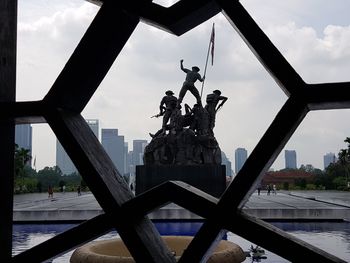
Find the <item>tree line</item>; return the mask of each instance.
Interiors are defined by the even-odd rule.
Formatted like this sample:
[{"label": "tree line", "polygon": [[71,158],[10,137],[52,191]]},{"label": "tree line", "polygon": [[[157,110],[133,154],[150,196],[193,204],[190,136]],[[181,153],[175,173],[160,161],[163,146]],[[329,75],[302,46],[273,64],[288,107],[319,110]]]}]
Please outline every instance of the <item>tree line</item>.
[{"label": "tree line", "polygon": [[78,186],[81,186],[82,190],[86,190],[87,188],[86,184],[82,178],[78,173],[73,173],[69,175],[63,175],[62,172],[58,166],[46,167],[38,171],[35,170],[30,167],[29,163],[31,160],[30,150],[22,148],[15,144],[15,150],[14,161],[15,165],[14,174],[14,194],[24,193],[43,192],[47,192],[48,187],[51,186],[55,192],[63,191],[63,186],[65,186],[65,191],[76,191]]},{"label": "tree line", "polygon": [[[61,191],[64,185],[66,191],[76,191],[77,187],[81,186],[82,190],[87,190],[87,185],[78,173],[73,173],[69,175],[63,175],[62,172],[58,166],[46,167],[38,171],[31,168],[28,164],[32,158],[28,149],[20,148],[16,143],[15,148],[14,190],[14,193],[23,193],[46,192],[50,184],[52,186],[55,192]],[[293,184],[287,183],[280,184],[278,189],[325,190],[337,190],[350,191],[350,137],[347,137],[344,141],[347,145],[347,147],[339,151],[337,161],[331,164],[323,171],[319,169],[315,168],[311,165],[302,166],[296,171],[303,171],[313,175],[310,179],[306,180],[305,178],[295,178]],[[293,169],[284,169],[279,171],[291,172]]]},{"label": "tree line", "polygon": [[281,189],[289,190],[289,189],[312,190],[333,190],[350,191],[350,137],[347,137],[344,141],[347,145],[347,147],[339,151],[338,155],[338,159],[336,162],[332,163],[323,171],[319,169],[315,168],[311,165],[302,166],[298,169],[283,169],[278,172],[291,172],[294,170],[297,174],[297,172],[302,171],[314,175],[308,179],[302,178],[295,178],[293,184],[288,183],[284,183],[278,187]]}]

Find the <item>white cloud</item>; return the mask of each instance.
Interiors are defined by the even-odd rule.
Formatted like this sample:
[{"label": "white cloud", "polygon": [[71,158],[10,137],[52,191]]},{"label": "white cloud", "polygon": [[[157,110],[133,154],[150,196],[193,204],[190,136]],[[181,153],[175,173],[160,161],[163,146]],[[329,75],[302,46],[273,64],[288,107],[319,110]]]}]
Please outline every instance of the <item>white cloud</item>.
[{"label": "white cloud", "polygon": [[[179,68],[179,59],[184,58],[186,66],[198,65],[203,73],[205,60],[212,22],[215,22],[216,32],[215,60],[213,67],[208,66],[204,95],[215,89],[220,89],[229,99],[219,114],[215,132],[222,148],[232,160],[234,149],[238,147],[245,147],[251,152],[287,98],[222,15],[220,14],[211,20],[178,38],[144,24],[139,25],[83,113],[85,118],[98,118],[105,127],[118,128],[130,143],[133,139],[148,138],[148,132],[155,132],[161,125],[161,119],[150,119],[150,116],[157,113],[160,100],[166,90],[172,89],[177,95],[184,79],[184,75]],[[287,1],[276,6],[272,4],[260,9],[261,2],[243,1],[263,26],[266,33],[300,75],[308,82],[347,81],[350,64],[350,31],[348,25],[327,25],[321,30],[301,19],[310,13],[302,9],[302,17],[296,16],[301,2]],[[40,14],[35,20],[26,15],[23,21],[19,18],[18,47],[18,89],[17,96],[19,100],[28,100],[41,99],[46,93],[70,56],[98,9],[95,5],[83,3],[51,11],[46,15]],[[318,167],[322,167],[322,157],[325,152],[334,151],[335,138],[345,137],[349,127],[342,121],[348,112],[344,114],[338,111],[332,113],[331,123],[327,114],[322,113],[308,116],[287,146],[296,149],[299,156]],[[40,155],[45,158],[45,144],[37,140],[36,152],[38,168],[40,166]],[[315,151],[310,152],[307,147],[300,147],[311,142],[315,144]],[[195,101],[189,93],[184,99],[191,104]],[[277,168],[282,168],[284,164],[280,157],[276,164]],[[44,163],[55,164],[53,159],[45,159]],[[291,14],[284,8],[284,4],[291,9]]]}]

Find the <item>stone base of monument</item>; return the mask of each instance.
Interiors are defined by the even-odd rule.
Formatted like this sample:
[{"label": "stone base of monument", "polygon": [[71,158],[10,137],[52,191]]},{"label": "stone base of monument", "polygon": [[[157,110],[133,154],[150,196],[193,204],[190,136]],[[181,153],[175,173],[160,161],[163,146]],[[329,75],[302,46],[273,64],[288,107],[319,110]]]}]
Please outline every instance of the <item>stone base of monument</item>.
[{"label": "stone base of monument", "polygon": [[209,164],[207,165],[144,165],[136,167],[136,187],[135,191],[136,195],[141,193],[169,180],[176,181],[182,181],[191,185],[207,193],[219,198],[226,188],[226,169],[225,165],[219,165]]},{"label": "stone base of monument", "polygon": [[[80,262],[89,263],[128,263],[135,262],[121,239],[117,238],[112,240],[96,241],[87,244],[75,250],[70,259],[70,263],[82,263]],[[225,240],[221,240],[211,256],[209,258],[207,262],[210,263],[234,263],[243,262],[246,258],[243,250],[236,244]],[[162,238],[169,248],[171,252],[175,255],[177,262],[184,251],[192,240],[192,237],[186,236],[163,236]]]}]

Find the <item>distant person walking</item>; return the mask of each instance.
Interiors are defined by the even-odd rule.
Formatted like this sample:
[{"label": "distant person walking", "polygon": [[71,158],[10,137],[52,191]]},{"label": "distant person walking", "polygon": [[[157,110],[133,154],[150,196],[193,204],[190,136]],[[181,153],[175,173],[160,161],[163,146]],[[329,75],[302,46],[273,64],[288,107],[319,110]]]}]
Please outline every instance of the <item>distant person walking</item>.
[{"label": "distant person walking", "polygon": [[261,183],[259,183],[257,187],[258,195],[260,195],[261,189]]},{"label": "distant person walking", "polygon": [[53,189],[51,185],[49,185],[48,188],[48,198],[53,198]]},{"label": "distant person walking", "polygon": [[275,196],[277,193],[277,189],[275,183],[272,188],[272,190]]},{"label": "distant person walking", "polygon": [[267,195],[270,195],[271,189],[271,185],[269,185],[271,184],[267,185]]},{"label": "distant person walking", "polygon": [[78,197],[79,196],[81,196],[81,188],[80,184],[77,188]]}]

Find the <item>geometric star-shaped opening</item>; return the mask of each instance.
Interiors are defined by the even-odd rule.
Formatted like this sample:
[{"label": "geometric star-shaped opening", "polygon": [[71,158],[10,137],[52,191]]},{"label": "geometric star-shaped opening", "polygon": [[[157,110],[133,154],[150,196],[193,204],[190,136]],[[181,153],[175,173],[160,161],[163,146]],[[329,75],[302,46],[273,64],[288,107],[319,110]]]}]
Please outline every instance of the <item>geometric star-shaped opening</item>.
[{"label": "geometric star-shaped opening", "polygon": [[[218,113],[215,131],[216,137],[222,150],[233,160],[233,149],[243,147],[252,150],[287,98],[232,28],[222,14],[218,14],[213,19],[198,26],[184,35],[180,38],[146,24],[139,24],[95,93],[83,111],[83,115],[100,119],[102,125],[109,127],[117,127],[121,133],[129,138],[144,139],[150,140],[148,133],[154,133],[161,127],[161,119],[149,117],[158,112],[159,103],[166,90],[173,90],[177,97],[185,75],[180,69],[179,60],[185,58],[184,65],[189,68],[193,65],[198,65],[203,76],[205,60],[212,22],[215,21],[216,37],[214,66],[208,65],[202,99],[204,104],[206,95],[219,88],[229,99],[222,111]],[[193,106],[197,100],[189,93],[184,97],[184,103]],[[197,83],[197,88],[201,90],[201,83]],[[233,32],[227,35],[223,32]],[[136,122],[134,116],[139,116]],[[120,113],[116,117],[115,112]]]},{"label": "geometric star-shaped opening", "polygon": [[[242,212],[241,206],[254,189],[256,184],[273,162],[310,110],[340,109],[350,107],[350,83],[306,84],[275,47],[238,1],[222,0],[211,1],[207,0],[183,0],[166,9],[146,1],[131,5],[124,2],[100,1],[92,0],[102,6],[79,44],[43,101],[26,103],[14,103],[9,99],[0,104],[2,117],[7,120],[20,117],[30,122],[32,117],[44,117],[73,160],[103,209],[105,213],[45,242],[41,246],[35,247],[14,257],[14,261],[24,259],[45,260],[101,234],[111,228],[115,227],[136,261],[159,262],[174,262],[174,258],[162,242],[153,225],[145,215],[150,211],[168,202],[178,202],[187,209],[204,217],[205,221],[185,252],[179,262],[199,262],[207,256],[209,248],[228,230],[264,247],[292,261],[302,262],[307,257],[310,261],[329,262],[343,262],[335,257],[292,237],[264,222]],[[221,10],[230,22],[288,97],[286,101],[252,152],[242,168],[221,198],[217,199],[181,182],[169,182],[159,186],[148,192],[135,197],[131,193],[94,136],[80,114],[96,90],[111,66],[121,51],[141,19],[176,35],[180,35],[190,30],[215,15]],[[10,134],[11,125],[7,124],[7,130]]]}]

